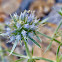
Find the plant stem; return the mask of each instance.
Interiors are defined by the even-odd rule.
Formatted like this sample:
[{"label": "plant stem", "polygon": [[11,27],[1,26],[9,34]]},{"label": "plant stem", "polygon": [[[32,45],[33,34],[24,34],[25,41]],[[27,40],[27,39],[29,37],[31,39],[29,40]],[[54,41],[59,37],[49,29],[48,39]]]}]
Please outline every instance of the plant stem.
[{"label": "plant stem", "polygon": [[32,59],[39,60],[43,60],[51,62],[55,62],[52,60],[41,57],[34,57],[33,55]]},{"label": "plant stem", "polygon": [[52,37],[53,39],[54,37],[54,36],[57,32],[59,28],[60,28],[62,24],[62,19],[59,24]]},{"label": "plant stem", "polygon": [[[53,40],[60,44],[61,42],[57,41],[59,40],[54,39],[54,37],[58,30],[62,24],[62,20],[61,20],[57,28],[52,36],[53,37],[50,37],[42,33],[37,32],[37,33],[42,35],[50,39],[51,41],[51,45],[53,41]],[[61,45],[62,45],[62,44],[61,44]]]},{"label": "plant stem", "polygon": [[[52,40],[52,38],[51,37],[44,34],[37,31],[37,33],[51,40]],[[53,40],[59,44],[61,44],[62,46],[62,43],[59,41],[55,39],[53,39]]]},{"label": "plant stem", "polygon": [[50,46],[51,46],[54,38],[57,33],[58,29],[60,28],[62,24],[62,19],[59,24],[54,33],[52,36],[51,43],[50,41]]},{"label": "plant stem", "polygon": [[29,50],[29,49],[26,42],[24,41],[25,46],[27,55],[28,55],[30,59],[32,58],[30,53]]}]

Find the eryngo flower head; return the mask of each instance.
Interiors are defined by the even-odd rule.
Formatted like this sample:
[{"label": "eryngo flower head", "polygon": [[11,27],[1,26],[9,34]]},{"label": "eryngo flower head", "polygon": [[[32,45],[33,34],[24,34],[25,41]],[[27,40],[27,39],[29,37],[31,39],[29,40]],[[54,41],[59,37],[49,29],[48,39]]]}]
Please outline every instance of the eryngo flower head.
[{"label": "eryngo flower head", "polygon": [[[14,41],[17,40],[18,42],[19,40],[23,40],[24,37],[27,38],[29,33],[32,33],[36,31],[38,26],[37,23],[40,21],[35,16],[33,11],[27,11],[25,10],[24,12],[21,12],[20,16],[19,15],[17,15],[17,13],[14,14],[13,16],[10,17],[12,18],[12,22],[10,22],[10,24],[8,25],[7,31],[10,32],[10,35],[9,36],[13,38],[14,37],[15,39]],[[36,21],[37,20],[37,21]],[[13,37],[12,36],[13,36]],[[15,36],[15,37],[14,36]]]},{"label": "eryngo flower head", "polygon": [[[26,39],[28,40],[29,36],[29,33],[35,34],[33,33],[37,31],[37,28],[35,27],[38,27],[38,24],[36,24],[40,21],[38,20],[37,19],[35,16],[33,11],[26,11],[26,10],[23,12],[21,12],[20,16],[16,14],[15,13],[12,17],[11,15],[12,21],[11,19],[12,22],[7,26],[10,28],[6,29],[10,32],[9,38],[10,36],[10,42],[15,42],[16,45],[16,42],[23,41]],[[37,22],[35,21],[37,20]]]}]

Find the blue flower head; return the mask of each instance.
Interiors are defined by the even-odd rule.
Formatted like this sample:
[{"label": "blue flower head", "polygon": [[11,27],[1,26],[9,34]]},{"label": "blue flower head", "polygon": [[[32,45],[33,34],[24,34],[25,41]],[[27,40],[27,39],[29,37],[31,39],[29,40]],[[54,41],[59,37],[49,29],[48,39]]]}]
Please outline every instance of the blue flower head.
[{"label": "blue flower head", "polygon": [[[30,33],[35,34],[33,33],[37,31],[37,29],[39,21],[35,16],[33,11],[26,11],[26,10],[23,12],[21,12],[20,16],[15,13],[13,16],[11,16],[12,19],[10,24],[8,25],[7,32],[10,32],[6,34],[9,36],[10,40],[10,42],[13,42],[14,44],[15,47],[19,41],[20,41],[20,42],[25,40],[26,41],[25,39],[27,39],[27,41],[30,36],[29,35]],[[10,34],[10,35],[7,34],[11,33]],[[15,49],[14,47],[12,48]],[[12,52],[13,52],[13,51],[12,50]]]}]

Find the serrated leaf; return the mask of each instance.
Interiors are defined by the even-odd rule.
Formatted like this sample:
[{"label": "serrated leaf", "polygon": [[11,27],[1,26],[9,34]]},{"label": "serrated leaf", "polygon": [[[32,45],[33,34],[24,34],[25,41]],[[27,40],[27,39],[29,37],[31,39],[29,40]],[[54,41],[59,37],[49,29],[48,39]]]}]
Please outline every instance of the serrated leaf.
[{"label": "serrated leaf", "polygon": [[31,40],[33,40],[31,41],[37,45],[37,46],[41,48],[41,47],[34,39],[29,36],[27,37]]},{"label": "serrated leaf", "polygon": [[15,42],[9,55],[11,55],[15,48],[18,42],[16,40]]}]

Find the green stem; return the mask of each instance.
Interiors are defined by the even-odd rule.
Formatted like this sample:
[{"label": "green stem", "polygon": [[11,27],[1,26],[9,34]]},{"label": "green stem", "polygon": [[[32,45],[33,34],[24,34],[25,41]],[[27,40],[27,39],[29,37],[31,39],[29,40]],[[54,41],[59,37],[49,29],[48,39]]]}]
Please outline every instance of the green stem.
[{"label": "green stem", "polygon": [[57,33],[58,29],[60,28],[62,24],[62,20],[61,20],[55,32],[53,33]]},{"label": "green stem", "polygon": [[54,37],[56,34],[58,30],[62,24],[62,19],[59,24],[52,37],[52,39],[53,41]]},{"label": "green stem", "polygon": [[[51,41],[49,45],[51,46],[54,38],[55,38],[55,34],[56,36],[58,29],[61,27],[62,23],[62,19],[59,24],[54,33],[52,36],[52,37]],[[50,48],[50,47],[49,46],[49,48]]]},{"label": "green stem", "polygon": [[[51,40],[52,40],[52,38],[51,37],[44,34],[37,31],[37,33]],[[53,40],[59,44],[61,44],[62,46],[62,43],[59,41],[55,39],[53,39]]]},{"label": "green stem", "polygon": [[30,59],[32,58],[30,53],[26,42],[24,41],[25,46],[27,55],[28,55]]},{"label": "green stem", "polygon": [[55,39],[52,39],[59,44],[61,44],[62,46],[62,43],[59,41]]},{"label": "green stem", "polygon": [[56,57],[56,61],[59,62],[59,53],[61,45],[62,44],[60,44],[57,50]]},{"label": "green stem", "polygon": [[36,32],[39,34],[46,37],[47,38],[48,38],[53,41],[53,40],[58,43],[60,44],[60,42],[62,46],[62,43],[55,39],[54,38],[55,35],[62,24],[62,19],[59,24],[52,37],[51,39],[51,37],[39,32]]},{"label": "green stem", "polygon": [[52,60],[41,57],[32,57],[32,59],[37,60],[44,60],[50,62],[55,62]]}]

